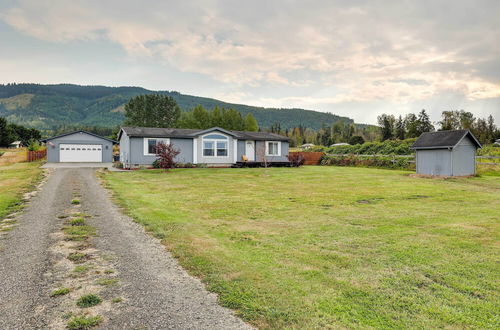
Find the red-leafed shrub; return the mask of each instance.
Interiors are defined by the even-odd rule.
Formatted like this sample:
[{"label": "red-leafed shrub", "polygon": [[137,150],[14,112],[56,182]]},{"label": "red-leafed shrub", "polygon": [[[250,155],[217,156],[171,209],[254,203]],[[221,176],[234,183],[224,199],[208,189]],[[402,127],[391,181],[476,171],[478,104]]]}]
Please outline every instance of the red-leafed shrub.
[{"label": "red-leafed shrub", "polygon": [[300,153],[294,153],[289,155],[289,160],[293,167],[298,167],[303,165],[305,161],[305,157]]},{"label": "red-leafed shrub", "polygon": [[159,142],[156,147],[157,163],[159,168],[168,169],[175,168],[176,164],[175,158],[181,151],[177,149],[171,144],[166,144],[162,142]]}]

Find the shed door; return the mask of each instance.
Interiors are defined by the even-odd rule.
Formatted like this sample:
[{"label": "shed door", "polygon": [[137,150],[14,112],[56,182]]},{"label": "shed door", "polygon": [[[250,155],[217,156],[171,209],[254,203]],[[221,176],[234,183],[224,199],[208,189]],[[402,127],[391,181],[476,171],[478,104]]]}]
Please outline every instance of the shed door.
[{"label": "shed door", "polygon": [[102,145],[94,144],[59,144],[59,156],[60,162],[102,162]]}]

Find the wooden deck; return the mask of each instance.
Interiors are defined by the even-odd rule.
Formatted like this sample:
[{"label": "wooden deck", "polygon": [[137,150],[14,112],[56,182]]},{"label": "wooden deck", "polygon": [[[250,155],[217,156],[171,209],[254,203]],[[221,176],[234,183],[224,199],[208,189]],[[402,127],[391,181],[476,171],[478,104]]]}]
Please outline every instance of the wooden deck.
[{"label": "wooden deck", "polygon": [[[264,162],[251,161],[243,162],[245,161],[240,161],[235,164],[231,166],[234,168],[255,167],[265,167],[266,165]],[[282,161],[284,162],[267,162],[267,168],[268,167],[290,167],[292,166],[291,162],[287,161]]]}]

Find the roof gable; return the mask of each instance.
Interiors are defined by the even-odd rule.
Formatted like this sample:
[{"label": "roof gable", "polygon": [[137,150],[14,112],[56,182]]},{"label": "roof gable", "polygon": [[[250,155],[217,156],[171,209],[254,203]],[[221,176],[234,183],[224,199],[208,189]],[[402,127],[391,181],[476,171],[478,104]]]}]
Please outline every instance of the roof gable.
[{"label": "roof gable", "polygon": [[469,130],[450,130],[446,131],[426,132],[420,135],[411,148],[416,150],[421,149],[452,149],[457,146],[460,141],[465,138],[469,138],[472,142],[477,148],[481,148],[481,144]]},{"label": "roof gable", "polygon": [[101,136],[87,131],[82,130],[79,130],[67,133],[66,133],[52,137],[45,139],[41,140],[41,142],[47,142],[47,141],[66,136],[75,134],[82,133],[97,137],[111,142],[115,144],[117,143],[117,141],[104,137]]}]

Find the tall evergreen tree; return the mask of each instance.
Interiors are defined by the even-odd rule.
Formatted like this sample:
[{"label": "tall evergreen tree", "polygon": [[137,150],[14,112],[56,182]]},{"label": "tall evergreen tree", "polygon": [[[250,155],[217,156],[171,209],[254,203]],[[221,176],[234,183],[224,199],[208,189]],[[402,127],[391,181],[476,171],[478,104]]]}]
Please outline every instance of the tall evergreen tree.
[{"label": "tall evergreen tree", "polygon": [[419,114],[418,116],[417,123],[417,128],[418,136],[423,133],[425,132],[429,132],[434,131],[434,127],[431,122],[429,117],[425,110],[426,109],[422,109]]},{"label": "tall evergreen tree", "polygon": [[377,117],[378,123],[380,127],[382,138],[381,136],[382,141],[389,140],[387,139],[392,139],[394,136],[394,129],[395,117],[392,115],[383,114]]},{"label": "tall evergreen tree", "polygon": [[417,116],[413,113],[409,113],[409,114],[405,116],[405,122],[406,134],[406,138],[414,138],[419,136],[418,129],[418,121]]},{"label": "tall evergreen tree", "polygon": [[150,94],[146,95],[140,95],[133,98],[125,105],[125,125],[133,126],[152,127],[174,127],[178,120],[181,114],[181,111],[175,100],[172,97],[158,94]]},{"label": "tall evergreen tree", "polygon": [[15,136],[13,132],[6,119],[2,117],[0,117],[0,147],[8,147],[10,143],[11,143],[15,140]]},{"label": "tall evergreen tree", "polygon": [[395,126],[395,131],[396,138],[400,140],[404,140],[406,135],[405,123],[401,115],[400,115],[396,121]]},{"label": "tall evergreen tree", "polygon": [[[258,131],[259,129],[259,127],[257,121],[254,116],[250,113],[249,112],[245,118],[245,130],[248,131]],[[288,133],[288,128],[286,133],[287,135]]]}]

